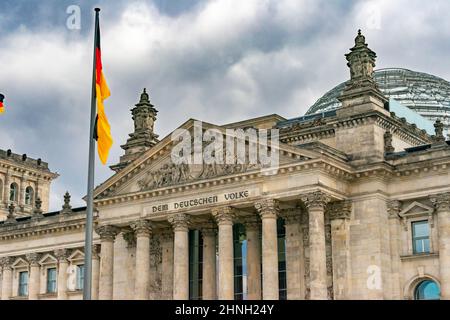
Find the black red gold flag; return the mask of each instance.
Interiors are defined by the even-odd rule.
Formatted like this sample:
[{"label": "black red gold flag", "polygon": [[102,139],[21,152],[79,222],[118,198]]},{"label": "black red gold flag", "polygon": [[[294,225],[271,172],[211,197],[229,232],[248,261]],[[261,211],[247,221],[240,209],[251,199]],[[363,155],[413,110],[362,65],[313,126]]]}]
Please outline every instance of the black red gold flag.
[{"label": "black red gold flag", "polygon": [[97,140],[97,147],[100,160],[104,165],[106,163],[110,149],[113,143],[110,125],[107,118],[103,102],[111,95],[102,70],[102,64],[100,40],[100,29],[98,20],[97,20],[95,40],[95,89],[97,105],[97,114],[93,138]]},{"label": "black red gold flag", "polygon": [[4,113],[4,104],[3,104],[5,96],[2,94],[0,94],[0,114]]}]

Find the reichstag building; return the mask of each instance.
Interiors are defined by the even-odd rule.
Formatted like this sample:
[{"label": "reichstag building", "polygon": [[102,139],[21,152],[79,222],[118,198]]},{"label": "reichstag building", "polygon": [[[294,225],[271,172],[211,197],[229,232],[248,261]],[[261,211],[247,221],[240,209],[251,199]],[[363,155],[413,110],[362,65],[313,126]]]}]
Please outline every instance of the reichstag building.
[{"label": "reichstag building", "polygon": [[[145,90],[131,111],[135,129],[123,146],[124,153],[119,162],[111,167],[115,174],[95,189],[95,198],[92,295],[94,299],[287,299],[291,300],[350,299],[450,299],[450,148],[446,138],[449,126],[446,115],[450,112],[450,83],[435,76],[398,68],[374,71],[376,55],[368,46],[364,36],[359,32],[346,58],[350,73],[349,79],[320,98],[303,117],[290,119],[274,114],[224,125],[203,123],[204,129],[214,128],[226,135],[226,128],[279,129],[278,153],[280,162],[275,174],[267,174],[257,165],[206,165],[194,168],[189,165],[173,165],[170,154],[176,144],[169,135],[161,139],[154,131],[157,111]],[[49,212],[49,192],[53,179],[58,178],[41,159],[33,159],[8,151],[0,151],[0,241],[1,299],[82,299],[85,208],[72,208],[69,194],[65,195],[61,211]],[[178,128],[194,131],[194,120],[188,120]]]}]

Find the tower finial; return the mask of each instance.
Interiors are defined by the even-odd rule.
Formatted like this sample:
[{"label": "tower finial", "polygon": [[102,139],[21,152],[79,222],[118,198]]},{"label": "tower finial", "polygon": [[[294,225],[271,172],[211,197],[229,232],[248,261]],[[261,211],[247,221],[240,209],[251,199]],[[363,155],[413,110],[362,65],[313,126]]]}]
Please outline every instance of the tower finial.
[{"label": "tower finial", "polygon": [[147,92],[146,88],[144,88],[142,93],[141,94],[139,103],[141,104],[142,103],[149,103],[149,96]]}]

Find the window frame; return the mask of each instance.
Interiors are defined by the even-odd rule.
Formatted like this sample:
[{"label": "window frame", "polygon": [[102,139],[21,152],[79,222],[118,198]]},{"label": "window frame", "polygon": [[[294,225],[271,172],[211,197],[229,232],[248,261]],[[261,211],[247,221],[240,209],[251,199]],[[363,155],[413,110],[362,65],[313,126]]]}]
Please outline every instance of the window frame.
[{"label": "window frame", "polygon": [[32,186],[27,186],[25,190],[24,200],[25,204],[26,205],[31,206],[33,205],[34,197],[34,190]]},{"label": "window frame", "polygon": [[[421,219],[422,220],[415,220],[411,221],[411,232],[412,250],[412,254],[415,255],[426,254],[430,254],[432,246],[431,241],[432,241],[431,234],[431,228],[429,220],[425,220]],[[426,224],[428,233],[428,237],[422,236],[415,236],[415,225],[419,225],[417,224]],[[420,252],[417,250],[416,241],[419,241],[422,240],[422,246],[424,250]],[[428,240],[428,251],[425,251],[425,245],[424,240]]]},{"label": "window frame", "polygon": [[[82,291],[84,288],[84,281],[85,271],[84,264],[77,264],[75,265],[76,271],[76,281],[75,290],[78,291]],[[82,272],[79,271],[83,270],[82,271]]]},{"label": "window frame", "polygon": [[[19,271],[18,274],[18,296],[20,297],[24,297],[28,296],[29,292],[29,271],[25,270],[23,271]],[[21,276],[24,275],[26,274],[26,277],[24,278]],[[23,283],[23,280],[26,279],[25,283]]]},{"label": "window frame", "polygon": [[[49,294],[53,294],[57,293],[57,268],[55,267],[50,267],[46,268],[46,293]],[[52,270],[54,270],[54,279],[50,279],[49,276],[49,275]],[[54,290],[49,290],[50,288],[50,284],[51,282],[54,283]]]},{"label": "window frame", "polygon": [[[428,301],[435,300],[440,300],[441,298],[441,289],[439,283],[432,279],[422,279],[422,280],[418,282],[414,288],[413,293],[413,298],[414,300],[423,301],[430,300]],[[439,298],[437,299],[418,299],[419,294],[419,290],[421,286],[427,282],[430,283],[434,283],[438,289],[439,291]]]},{"label": "window frame", "polygon": [[10,185],[9,196],[9,201],[12,202],[17,203],[18,201],[19,186],[18,185],[16,182],[12,182]]}]

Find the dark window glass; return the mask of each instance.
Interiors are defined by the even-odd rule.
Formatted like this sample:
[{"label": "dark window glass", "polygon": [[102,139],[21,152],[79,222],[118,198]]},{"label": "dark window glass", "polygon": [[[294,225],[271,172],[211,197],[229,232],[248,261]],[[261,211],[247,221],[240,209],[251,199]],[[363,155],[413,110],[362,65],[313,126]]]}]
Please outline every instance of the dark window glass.
[{"label": "dark window glass", "polygon": [[200,230],[190,230],[189,233],[189,299],[194,300],[202,300],[202,290],[203,250],[203,241]]},{"label": "dark window glass", "polygon": [[247,297],[247,256],[247,243],[245,229],[245,225],[237,223],[233,225],[233,240],[234,262],[234,296],[235,300],[245,300]]},{"label": "dark window glass", "polygon": [[278,217],[277,222],[277,228],[278,250],[278,257],[279,279],[279,300],[287,300],[287,290],[286,267],[286,249],[285,230],[285,226],[284,219]]},{"label": "dark window glass", "polygon": [[433,281],[429,280],[425,280],[420,283],[417,287],[415,291],[415,299],[418,300],[439,300],[440,298],[440,290],[438,285]]},{"label": "dark window glass", "polygon": [[47,269],[47,293],[56,293],[57,285],[57,281],[56,277],[57,273],[56,272],[56,268],[51,268]]},{"label": "dark window glass", "polygon": [[12,183],[10,186],[10,195],[9,200],[12,202],[17,202],[18,200],[18,185],[16,183]]},{"label": "dark window glass", "polygon": [[76,270],[76,290],[83,290],[84,284],[84,265],[77,265]]},{"label": "dark window glass", "polygon": [[27,187],[25,191],[25,204],[28,205],[32,205],[33,201],[33,194],[34,196],[33,188],[31,187]]},{"label": "dark window glass", "polygon": [[18,295],[21,296],[27,296],[28,294],[28,272],[26,271],[19,273],[19,280]]},{"label": "dark window glass", "polygon": [[413,222],[412,225],[413,247],[413,253],[416,254],[425,253],[429,253],[430,251],[430,247],[429,226],[428,221],[421,221],[417,222]]}]

